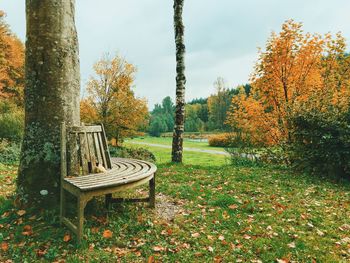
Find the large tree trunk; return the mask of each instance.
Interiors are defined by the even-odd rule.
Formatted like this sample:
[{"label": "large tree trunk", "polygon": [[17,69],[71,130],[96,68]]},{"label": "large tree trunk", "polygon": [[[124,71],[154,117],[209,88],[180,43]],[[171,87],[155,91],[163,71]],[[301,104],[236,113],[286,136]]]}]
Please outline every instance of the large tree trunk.
[{"label": "large tree trunk", "polygon": [[182,19],[182,16],[184,0],[174,0],[174,27],[175,33],[176,55],[176,70],[177,74],[176,79],[176,100],[175,121],[173,137],[172,148],[172,162],[182,162],[183,148],[183,138],[185,115],[185,86],[186,82],[185,71],[185,55],[184,32],[184,27]]},{"label": "large tree trunk", "polygon": [[60,157],[60,125],[63,120],[69,125],[78,125],[80,121],[79,103],[80,97],[80,76],[78,52],[78,42],[74,19],[75,9],[75,0],[26,0],[26,11],[27,29],[26,52],[25,123],[25,133],[23,141],[17,186],[19,194],[29,201],[37,201],[40,205],[57,204],[59,199]]}]

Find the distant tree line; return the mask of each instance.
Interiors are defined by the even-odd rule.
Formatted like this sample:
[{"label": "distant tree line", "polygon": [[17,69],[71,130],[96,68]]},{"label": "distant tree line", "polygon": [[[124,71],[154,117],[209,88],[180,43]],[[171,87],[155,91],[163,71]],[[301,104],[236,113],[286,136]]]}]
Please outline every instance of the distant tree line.
[{"label": "distant tree line", "polygon": [[[239,90],[243,89],[248,97],[250,92],[251,86],[248,84],[242,85],[235,88],[228,88],[223,78],[219,78],[215,81],[214,85],[216,92],[207,98],[196,98],[186,103],[185,108],[185,132],[205,132],[216,131],[220,132],[229,130],[229,126],[225,122],[227,117],[227,113],[230,109],[233,97],[239,95]],[[168,96],[163,99],[162,104],[156,104],[150,115],[150,121],[148,131],[151,136],[159,136],[163,133],[168,132],[172,132],[174,127],[174,121],[175,107],[173,102],[169,96]]]}]

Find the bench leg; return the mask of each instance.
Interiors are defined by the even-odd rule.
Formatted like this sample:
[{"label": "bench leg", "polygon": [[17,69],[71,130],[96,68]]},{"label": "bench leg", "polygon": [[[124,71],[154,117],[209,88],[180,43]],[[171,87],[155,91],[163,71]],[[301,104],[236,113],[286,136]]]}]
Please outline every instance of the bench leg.
[{"label": "bench leg", "polygon": [[65,216],[65,212],[66,206],[65,208],[66,202],[65,191],[61,186],[60,195],[60,223],[63,224],[63,219]]},{"label": "bench leg", "polygon": [[83,197],[79,196],[78,198],[77,205],[77,217],[78,221],[77,228],[77,240],[78,244],[80,244],[83,236],[83,232],[84,216],[84,211],[86,203],[86,202]]},{"label": "bench leg", "polygon": [[155,179],[156,175],[155,173],[153,177],[149,182],[149,205],[151,208],[155,208]]},{"label": "bench leg", "polygon": [[105,205],[107,210],[109,210],[112,198],[112,194],[106,194],[105,197]]}]

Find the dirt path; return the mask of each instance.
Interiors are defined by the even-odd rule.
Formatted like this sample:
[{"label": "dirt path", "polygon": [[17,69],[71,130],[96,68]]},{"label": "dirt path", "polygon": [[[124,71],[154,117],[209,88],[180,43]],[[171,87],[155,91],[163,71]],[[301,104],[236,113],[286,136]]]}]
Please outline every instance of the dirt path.
[{"label": "dirt path", "polygon": [[[184,147],[184,151],[202,152],[203,153],[214,154],[228,156],[230,155],[226,152],[215,150],[211,150],[203,149],[188,147]],[[171,149],[171,146],[167,145],[157,144],[152,143],[142,142],[129,141],[129,143],[133,144],[144,145],[155,147],[170,149]]]}]

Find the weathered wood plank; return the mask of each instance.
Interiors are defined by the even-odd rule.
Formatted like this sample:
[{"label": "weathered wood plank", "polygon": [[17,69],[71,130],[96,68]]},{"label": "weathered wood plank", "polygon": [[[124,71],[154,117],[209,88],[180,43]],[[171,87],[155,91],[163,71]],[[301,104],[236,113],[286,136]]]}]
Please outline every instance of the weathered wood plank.
[{"label": "weathered wood plank", "polygon": [[99,165],[101,164],[101,165],[105,167],[103,161],[101,154],[101,148],[98,141],[98,133],[94,133],[92,134],[95,147],[96,154],[96,158]]},{"label": "weathered wood plank", "polygon": [[88,146],[87,142],[87,138],[86,133],[81,133],[83,134],[79,134],[80,142],[80,150],[82,166],[82,174],[85,175],[89,174],[89,159],[90,159]]},{"label": "weathered wood plank", "polygon": [[95,125],[97,126],[74,126],[69,128],[69,132],[72,133],[87,133],[98,132],[102,132],[102,129],[100,125]]},{"label": "weathered wood plank", "polygon": [[107,168],[111,169],[112,168],[111,159],[108,146],[108,142],[106,136],[105,130],[103,125],[101,122],[102,134],[102,141],[105,154],[106,158],[107,166]]},{"label": "weathered wood plank", "polygon": [[98,142],[100,147],[100,151],[102,158],[103,162],[103,166],[107,169],[111,167],[108,167],[107,161],[106,158],[106,153],[104,149],[104,146],[101,133],[96,134],[98,135]]}]

